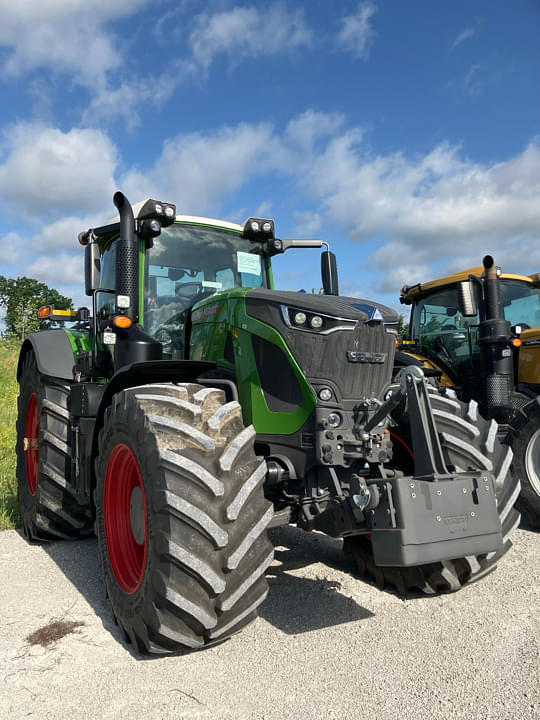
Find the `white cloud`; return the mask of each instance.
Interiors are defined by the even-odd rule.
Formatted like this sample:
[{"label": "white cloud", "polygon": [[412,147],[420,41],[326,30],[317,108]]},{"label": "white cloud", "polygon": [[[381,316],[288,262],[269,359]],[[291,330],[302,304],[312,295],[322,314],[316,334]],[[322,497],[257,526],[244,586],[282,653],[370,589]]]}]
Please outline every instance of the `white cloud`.
[{"label": "white cloud", "polygon": [[121,61],[121,41],[106,26],[110,21],[133,14],[145,4],[149,4],[149,0],[94,0],[90,3],[86,0],[26,0],[16,3],[11,0],[0,0],[0,46],[9,50],[3,69],[5,75],[15,77],[34,69],[43,67],[74,76],[79,83],[90,88],[103,87],[106,83],[106,76],[109,71],[118,67]]},{"label": "white cloud", "polygon": [[357,239],[365,239],[374,234],[383,232],[408,238],[445,239],[489,234],[497,230],[532,230],[540,217],[540,146],[533,142],[515,159],[491,165],[476,164],[460,156],[460,149],[443,143],[424,156],[411,160],[400,153],[371,157],[360,147],[358,134],[353,130],[331,141],[324,152],[315,162],[307,179],[310,189],[324,199],[333,217],[348,223]]},{"label": "white cloud", "polygon": [[466,26],[456,37],[452,44],[452,49],[454,49],[466,40],[474,36],[477,31],[475,26]]},{"label": "white cloud", "polygon": [[[353,241],[364,242],[378,238],[386,242],[368,259],[373,267],[390,271],[383,282],[384,290],[401,282],[412,269],[425,270],[434,259],[450,261],[458,254],[476,266],[484,253],[490,251],[514,268],[523,260],[522,248],[534,253],[540,265],[540,253],[536,250],[540,234],[540,145],[533,141],[520,155],[503,162],[488,164],[475,163],[463,156],[460,148],[442,144],[423,156],[411,160],[401,153],[373,156],[362,146],[360,133],[352,130],[330,141],[324,152],[302,171],[306,192],[322,201],[332,220],[345,224]],[[412,279],[422,279],[416,271]]]},{"label": "white cloud", "polygon": [[238,7],[210,15],[203,13],[196,17],[194,29],[189,39],[193,57],[194,70],[200,68],[207,70],[218,55],[227,54],[234,63],[241,58],[275,54],[281,52],[288,52],[298,47],[311,45],[312,33],[305,25],[302,9],[290,13],[282,3],[274,3],[266,7],[258,8],[254,6]]},{"label": "white cloud", "polygon": [[23,251],[25,242],[18,233],[10,232],[0,238],[0,262],[4,265],[16,266],[19,260],[21,252]]},{"label": "white cloud", "polygon": [[313,151],[317,141],[337,134],[344,123],[345,117],[339,113],[324,113],[310,109],[304,112],[290,121],[285,130],[285,138],[291,144],[300,148],[304,151]]},{"label": "white cloud", "polygon": [[115,186],[113,177],[118,159],[115,146],[105,134],[97,130],[74,128],[68,132],[38,124],[13,125],[7,132],[1,148],[0,175],[0,192],[4,201],[23,211],[29,217],[47,216],[55,213],[90,212],[102,206],[112,196]]},{"label": "white cloud", "polygon": [[[442,143],[426,154],[410,157],[403,153],[372,154],[362,128],[347,129],[341,116],[309,111],[292,119],[281,133],[268,123],[252,124],[245,123],[211,132],[179,135],[164,142],[162,151],[152,168],[131,168],[119,178],[117,150],[106,135],[97,131],[74,129],[68,133],[41,126],[19,126],[6,135],[0,167],[0,191],[4,199],[41,223],[42,228],[25,239],[11,234],[2,240],[2,262],[24,262],[24,254],[14,258],[13,247],[39,253],[39,259],[23,272],[39,272],[44,281],[78,272],[82,275],[82,260],[76,244],[77,232],[97,222],[102,223],[113,214],[111,199],[113,191],[119,188],[134,202],[152,195],[176,202],[179,213],[220,215],[223,204],[232,201],[239,208],[242,188],[252,192],[261,176],[266,199],[269,180],[282,186],[272,201],[277,213],[285,185],[294,195],[296,205],[295,224],[305,237],[317,233],[322,226],[331,227],[357,244],[359,261],[370,266],[379,290],[396,293],[403,283],[429,279],[434,260],[443,273],[479,264],[483,255],[489,252],[507,270],[532,272],[540,267],[540,141],[533,140],[522,152],[501,162],[481,163],[470,160],[460,147]],[[369,245],[371,254],[367,256],[361,245]]]},{"label": "white cloud", "polygon": [[95,126],[104,120],[110,123],[113,118],[121,118],[129,132],[136,130],[140,121],[139,111],[146,106],[154,111],[171,97],[183,79],[184,72],[181,65],[176,63],[159,76],[146,78],[137,78],[126,81],[114,88],[106,86],[98,90],[93,96],[89,106],[83,114],[82,119],[82,125]]},{"label": "white cloud", "polygon": [[356,13],[345,17],[340,21],[341,29],[338,35],[338,43],[346,50],[351,53],[356,57],[362,60],[368,59],[375,33],[371,26],[370,21],[372,17],[377,11],[376,7],[372,2],[368,1],[359,3]]},{"label": "white cloud", "polygon": [[[91,226],[96,226],[89,218],[84,218],[69,216],[64,217],[53,223],[44,227],[41,232],[31,237],[28,243],[29,246],[34,252],[49,256],[60,250],[74,251],[75,249],[81,256],[81,248],[78,242],[78,236],[81,231],[86,230]],[[103,222],[98,219],[97,222]]]},{"label": "white cloud", "polygon": [[83,287],[83,253],[81,252],[75,255],[64,253],[54,256],[41,256],[26,268],[25,274],[47,284],[48,286],[57,287],[59,283],[63,286],[68,285],[75,285],[79,287]]},{"label": "white cloud", "polygon": [[193,214],[206,212],[217,207],[221,201],[246,183],[257,173],[268,172],[279,163],[281,147],[270,125],[264,124],[257,125],[241,124],[235,127],[227,127],[211,134],[194,133],[181,136],[165,141],[161,155],[153,168],[145,171],[133,170],[124,175],[122,183],[128,196],[139,199],[153,194],[176,202],[179,213]]},{"label": "white cloud", "polygon": [[294,216],[296,223],[296,232],[303,237],[306,238],[314,236],[320,229],[322,224],[322,219],[319,213],[307,210],[309,211],[295,211]]}]

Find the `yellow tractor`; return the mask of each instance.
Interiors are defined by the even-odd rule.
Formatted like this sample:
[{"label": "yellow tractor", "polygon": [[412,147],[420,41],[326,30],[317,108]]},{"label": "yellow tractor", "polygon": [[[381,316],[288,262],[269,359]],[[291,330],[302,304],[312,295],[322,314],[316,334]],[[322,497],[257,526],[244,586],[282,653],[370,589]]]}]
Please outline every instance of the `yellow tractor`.
[{"label": "yellow tractor", "polygon": [[517,506],[525,520],[531,527],[540,528],[540,273],[527,276],[503,273],[491,256],[486,256],[481,267],[472,268],[441,279],[402,288],[400,302],[411,307],[409,334],[396,356],[396,366],[422,365],[426,375],[463,401],[477,401],[479,414],[499,422],[499,434],[513,449],[512,473],[521,481],[521,493]]}]

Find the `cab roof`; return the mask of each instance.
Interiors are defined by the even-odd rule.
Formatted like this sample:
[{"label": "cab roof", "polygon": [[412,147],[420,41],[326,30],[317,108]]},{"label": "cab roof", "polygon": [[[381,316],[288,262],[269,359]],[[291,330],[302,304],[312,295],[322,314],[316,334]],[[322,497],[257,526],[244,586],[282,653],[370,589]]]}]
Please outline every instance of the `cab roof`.
[{"label": "cab roof", "polygon": [[[405,285],[401,290],[400,298],[403,303],[408,304],[437,289],[449,286],[468,280],[469,276],[481,277],[484,272],[484,266],[480,266],[458,272],[452,275],[423,283],[419,283],[411,286]],[[507,279],[512,279],[527,282],[533,284],[540,283],[540,273],[536,273],[529,276],[509,273],[502,273],[501,277]]]},{"label": "cab roof", "polygon": [[[174,221],[179,222],[204,225],[228,229],[239,232],[243,232],[243,227],[235,223],[217,219],[197,216],[183,215],[177,215]],[[137,218],[138,214],[142,208],[151,198],[147,198],[132,205],[134,217]],[[107,225],[111,225],[119,222],[119,215],[116,215],[105,224]]]}]

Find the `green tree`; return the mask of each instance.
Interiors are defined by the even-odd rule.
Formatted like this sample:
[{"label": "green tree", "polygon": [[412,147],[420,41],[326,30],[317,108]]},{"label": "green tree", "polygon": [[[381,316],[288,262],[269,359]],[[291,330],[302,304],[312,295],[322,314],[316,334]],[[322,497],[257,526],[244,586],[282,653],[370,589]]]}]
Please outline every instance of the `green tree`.
[{"label": "green tree", "polygon": [[399,316],[397,328],[398,334],[401,339],[407,339],[409,332],[409,323],[405,319],[404,315],[400,314]]},{"label": "green tree", "polygon": [[51,288],[35,279],[26,277],[8,278],[0,275],[0,307],[5,308],[5,336],[14,336],[22,340],[28,333],[52,326],[52,321],[38,319],[37,314],[39,307],[46,305],[53,305],[58,309],[72,309],[73,304],[71,299],[61,294],[55,289]]}]

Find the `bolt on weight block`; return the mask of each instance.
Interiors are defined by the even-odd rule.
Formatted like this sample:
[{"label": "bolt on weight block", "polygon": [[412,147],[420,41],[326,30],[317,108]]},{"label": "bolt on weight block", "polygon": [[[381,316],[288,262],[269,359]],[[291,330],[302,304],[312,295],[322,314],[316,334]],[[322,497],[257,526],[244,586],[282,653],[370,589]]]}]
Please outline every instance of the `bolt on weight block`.
[{"label": "bolt on weight block", "polygon": [[[390,491],[371,518],[371,526],[373,553],[376,564],[383,566],[412,566],[492,552],[502,548],[502,531],[496,503],[492,476],[488,473],[476,473],[440,478],[436,481],[407,477],[396,478],[389,481]],[[390,528],[386,509],[391,507],[395,512],[395,526]]]}]

